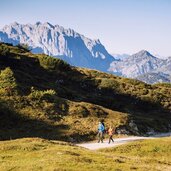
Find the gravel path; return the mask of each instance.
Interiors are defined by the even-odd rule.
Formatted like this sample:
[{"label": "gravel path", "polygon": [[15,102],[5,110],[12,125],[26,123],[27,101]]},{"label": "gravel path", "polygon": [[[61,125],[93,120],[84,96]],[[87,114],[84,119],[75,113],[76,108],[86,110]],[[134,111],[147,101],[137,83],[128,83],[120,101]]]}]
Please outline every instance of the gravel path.
[{"label": "gravel path", "polygon": [[152,136],[146,137],[141,137],[135,136],[133,137],[119,138],[114,139],[114,144],[112,141],[109,145],[108,142],[108,140],[104,140],[104,142],[102,143],[93,142],[89,142],[78,144],[75,145],[79,146],[92,150],[97,150],[102,148],[106,148],[113,147],[127,143],[133,141],[148,139],[152,139],[162,137],[167,137],[171,136],[171,131],[170,133],[166,133],[158,134]]}]

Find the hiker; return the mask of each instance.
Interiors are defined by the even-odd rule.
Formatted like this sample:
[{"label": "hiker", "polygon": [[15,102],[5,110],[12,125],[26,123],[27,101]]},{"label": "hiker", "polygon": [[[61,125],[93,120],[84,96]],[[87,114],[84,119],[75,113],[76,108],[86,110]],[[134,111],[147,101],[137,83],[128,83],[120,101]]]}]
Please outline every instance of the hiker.
[{"label": "hiker", "polygon": [[108,141],[109,145],[111,141],[114,142],[113,137],[114,130],[113,129],[111,125],[108,130],[109,138],[109,143]]},{"label": "hiker", "polygon": [[104,128],[103,134],[105,134],[106,131],[104,121],[103,119],[101,122]]},{"label": "hiker", "polygon": [[103,144],[103,140],[104,136],[103,138],[104,131],[105,129],[103,124],[101,123],[103,122],[99,122],[98,129],[98,143],[100,143],[100,140]]}]

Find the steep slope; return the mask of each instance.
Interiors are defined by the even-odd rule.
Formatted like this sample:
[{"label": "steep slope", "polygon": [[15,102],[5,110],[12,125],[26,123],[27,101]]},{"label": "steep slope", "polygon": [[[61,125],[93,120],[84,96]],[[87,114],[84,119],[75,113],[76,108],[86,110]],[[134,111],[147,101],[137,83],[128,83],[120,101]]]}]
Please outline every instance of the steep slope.
[{"label": "steep slope", "polygon": [[109,71],[118,75],[130,78],[135,78],[140,75],[145,74],[154,70],[162,66],[164,62],[164,60],[157,58],[150,54],[148,51],[143,50],[133,55],[118,62],[112,62],[110,66]]},{"label": "steep slope", "polygon": [[100,42],[99,40],[92,40],[81,35],[73,30],[64,28],[58,25],[53,25],[49,23],[42,23],[38,22],[34,25],[28,24],[19,24],[15,22],[9,25],[6,25],[0,32],[0,42],[12,43],[13,45],[22,44],[27,44],[31,48],[33,53],[43,53],[60,58],[66,61],[72,65],[77,66],[100,70],[103,71],[107,71],[111,62],[115,60],[106,50],[104,46]]},{"label": "steep slope", "polygon": [[97,133],[97,126],[99,119],[104,119],[107,127],[111,124],[115,127],[117,133],[130,134],[145,134],[151,131],[157,131],[164,132],[169,130],[171,118],[170,114],[171,106],[171,88],[170,84],[166,85],[149,85],[139,81],[125,78],[117,77],[113,75],[97,71],[74,67],[61,60],[42,54],[31,54],[25,47],[17,46],[15,47],[8,44],[0,43],[0,124],[0,139],[12,139],[22,137],[41,137],[51,139],[57,139],[69,141],[79,141],[87,139],[94,139]]}]

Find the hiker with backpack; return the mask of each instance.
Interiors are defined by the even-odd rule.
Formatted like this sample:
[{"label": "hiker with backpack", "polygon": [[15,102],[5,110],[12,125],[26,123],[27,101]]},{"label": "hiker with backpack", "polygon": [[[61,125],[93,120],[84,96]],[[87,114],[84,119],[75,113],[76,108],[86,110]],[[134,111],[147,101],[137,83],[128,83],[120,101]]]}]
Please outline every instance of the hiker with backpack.
[{"label": "hiker with backpack", "polygon": [[98,127],[98,143],[100,143],[100,140],[102,144],[103,143],[104,135],[105,128],[102,122],[103,121],[100,121]]},{"label": "hiker with backpack", "polygon": [[102,125],[104,126],[103,135],[107,132],[106,131],[104,120],[101,120]]}]

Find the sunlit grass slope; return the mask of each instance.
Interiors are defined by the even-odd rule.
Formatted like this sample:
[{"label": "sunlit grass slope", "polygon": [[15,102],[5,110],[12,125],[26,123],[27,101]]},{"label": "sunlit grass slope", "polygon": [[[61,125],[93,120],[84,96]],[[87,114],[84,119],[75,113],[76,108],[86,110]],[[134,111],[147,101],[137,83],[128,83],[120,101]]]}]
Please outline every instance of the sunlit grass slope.
[{"label": "sunlit grass slope", "polygon": [[69,171],[78,171],[82,170],[87,171],[91,171],[98,170],[107,171],[111,170],[116,171],[125,171],[134,170],[143,171],[147,170],[152,171],[170,171],[171,167],[171,138],[164,138],[151,140],[147,140],[140,142],[135,142],[131,143],[115,148],[99,150],[100,151],[92,151],[66,143],[62,142],[52,141],[36,138],[25,138],[21,139],[7,141],[0,141],[0,170],[3,171],[11,170],[18,171],[43,170],[52,171],[56,170]]},{"label": "sunlit grass slope", "polygon": [[99,150],[100,151],[112,157],[116,160],[118,160],[119,163],[126,164],[128,169],[135,170],[139,170],[146,171],[144,170],[159,171],[170,171],[171,169],[171,137],[167,138],[164,138],[148,140],[144,140],[136,142],[133,142],[125,145],[119,146],[115,148]]}]

